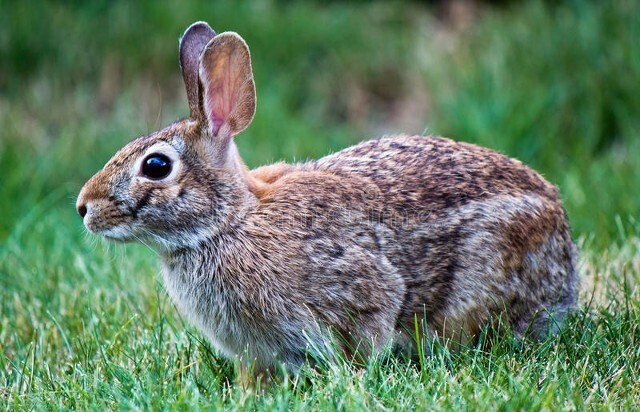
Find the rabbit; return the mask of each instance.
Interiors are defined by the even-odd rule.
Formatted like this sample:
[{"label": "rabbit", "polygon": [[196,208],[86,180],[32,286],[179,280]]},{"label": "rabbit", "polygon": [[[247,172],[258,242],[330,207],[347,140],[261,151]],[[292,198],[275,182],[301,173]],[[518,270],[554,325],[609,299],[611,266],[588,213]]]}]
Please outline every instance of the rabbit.
[{"label": "rabbit", "polygon": [[576,303],[576,251],[558,189],[523,163],[486,148],[433,136],[397,135],[366,141],[315,161],[292,164],[278,163],[250,170],[244,165],[233,138],[250,125],[257,105],[249,48],[240,35],[228,31],[217,35],[206,22],[196,22],[187,29],[180,40],[179,55],[190,115],[156,132],[131,141],[85,184],[77,199],[77,209],[88,231],[117,242],[139,241],[153,248],[159,254],[165,288],[179,311],[227,358],[239,357],[243,366],[252,365],[256,374],[277,369],[296,371],[312,358],[356,353],[359,347],[368,356],[391,342],[410,348],[417,323],[428,336],[471,343],[485,327],[500,319],[517,335],[541,339],[555,332]]}]

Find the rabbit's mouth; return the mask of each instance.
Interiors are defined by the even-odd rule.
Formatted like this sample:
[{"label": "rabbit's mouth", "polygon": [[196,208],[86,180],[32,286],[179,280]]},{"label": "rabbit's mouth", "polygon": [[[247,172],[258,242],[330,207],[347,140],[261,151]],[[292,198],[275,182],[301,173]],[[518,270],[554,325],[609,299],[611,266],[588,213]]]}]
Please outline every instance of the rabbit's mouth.
[{"label": "rabbit's mouth", "polygon": [[[107,219],[101,214],[95,213],[88,213],[84,218],[84,226],[89,232],[95,235],[101,236],[107,240],[115,242],[122,243],[133,241],[136,239],[136,235],[129,219],[122,215],[116,216],[112,213]],[[117,216],[119,221],[114,221]]]}]

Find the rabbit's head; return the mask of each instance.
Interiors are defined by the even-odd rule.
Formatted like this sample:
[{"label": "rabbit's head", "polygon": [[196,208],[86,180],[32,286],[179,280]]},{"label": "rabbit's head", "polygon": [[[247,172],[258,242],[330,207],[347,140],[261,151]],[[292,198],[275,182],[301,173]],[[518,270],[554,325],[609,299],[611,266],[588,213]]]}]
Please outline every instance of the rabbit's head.
[{"label": "rabbit's head", "polygon": [[233,137],[248,126],[255,114],[255,90],[248,47],[239,35],[230,32],[217,35],[206,23],[200,22],[189,27],[180,41],[180,60],[191,117],[176,122],[152,134],[135,139],[115,154],[107,164],[84,185],[77,199],[77,209],[89,231],[117,241],[130,241],[135,240],[168,249],[196,245],[204,238],[215,234],[241,217],[255,184],[238,155]]}]

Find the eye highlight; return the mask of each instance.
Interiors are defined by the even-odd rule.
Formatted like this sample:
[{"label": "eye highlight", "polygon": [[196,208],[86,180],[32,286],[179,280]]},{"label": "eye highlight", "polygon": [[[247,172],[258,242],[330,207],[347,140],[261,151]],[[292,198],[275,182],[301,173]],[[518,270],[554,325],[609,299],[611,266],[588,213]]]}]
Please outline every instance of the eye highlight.
[{"label": "eye highlight", "polygon": [[157,153],[153,153],[148,156],[142,163],[142,174],[146,177],[151,179],[158,180],[162,179],[168,176],[172,169],[171,160],[165,155]]}]

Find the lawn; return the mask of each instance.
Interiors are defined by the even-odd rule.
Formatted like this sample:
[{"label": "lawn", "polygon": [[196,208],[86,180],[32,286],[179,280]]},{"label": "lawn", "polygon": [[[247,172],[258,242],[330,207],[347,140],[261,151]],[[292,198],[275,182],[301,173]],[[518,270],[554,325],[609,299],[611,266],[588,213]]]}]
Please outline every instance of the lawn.
[{"label": "lawn", "polygon": [[[0,408],[5,409],[183,409],[330,410],[375,409],[516,410],[599,409],[636,410],[640,408],[640,193],[640,3],[633,1],[490,2],[454,11],[437,2],[262,2],[152,2],[1,2],[0,25]],[[239,31],[251,48],[258,95],[257,117],[237,141],[243,157],[251,167],[276,161],[315,158],[368,138],[400,132],[437,134],[484,145],[525,161],[560,188],[580,251],[581,299],[566,329],[543,343],[521,342],[507,336],[489,348],[477,346],[453,353],[435,343],[431,354],[416,365],[382,353],[361,369],[343,361],[299,376],[289,376],[261,391],[247,391],[234,384],[234,364],[218,356],[200,334],[179,315],[163,290],[154,253],[140,245],[112,245],[86,234],[73,206],[82,184],[128,141],[188,114],[178,66],[177,38],[195,20],[206,20],[218,31]]]}]

